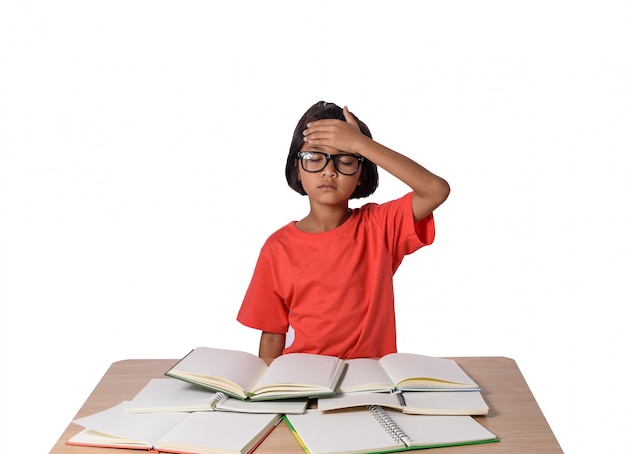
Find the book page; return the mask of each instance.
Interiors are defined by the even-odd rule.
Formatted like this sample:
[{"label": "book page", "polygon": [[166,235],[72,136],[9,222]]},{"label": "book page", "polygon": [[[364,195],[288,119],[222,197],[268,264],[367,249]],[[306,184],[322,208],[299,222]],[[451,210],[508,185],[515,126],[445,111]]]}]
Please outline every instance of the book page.
[{"label": "book page", "polygon": [[351,410],[324,413],[320,411],[310,410],[302,415],[289,415],[285,418],[310,452],[317,454],[354,453],[367,453],[401,449],[406,446],[401,442],[395,440],[389,435],[367,409],[355,409]]},{"label": "book page", "polygon": [[395,353],[384,356],[379,360],[398,389],[448,388],[463,388],[478,389],[478,385],[462,370],[454,360],[407,353]]},{"label": "book page", "polygon": [[268,367],[262,359],[248,352],[204,347],[198,347],[177,363],[167,374],[179,375],[184,378],[192,378],[208,385],[213,384],[224,385],[228,382],[236,384],[245,391],[250,391]]},{"label": "book page", "polygon": [[353,359],[345,360],[348,365],[343,378],[338,388],[338,392],[375,391],[390,391],[396,386],[378,360],[363,358]]},{"label": "book page", "polygon": [[334,392],[345,367],[345,362],[335,357],[329,356],[299,353],[292,353],[277,357],[271,364],[264,375],[258,382],[253,392],[259,394],[274,391],[279,395],[302,392],[306,393],[311,391]]},{"label": "book page", "polygon": [[318,399],[317,408],[322,411],[327,411],[354,407],[376,405],[386,408],[396,409],[408,414],[443,415],[482,415],[488,413],[488,407],[479,391],[439,391],[435,392],[425,391],[406,391],[402,393],[361,392],[349,393],[343,393]]},{"label": "book page", "polygon": [[135,440],[112,436],[85,428],[81,431],[69,439],[65,444],[72,446],[88,446],[114,448],[122,448],[135,449],[150,450],[152,447],[152,443],[148,442],[143,442]]},{"label": "book page", "polygon": [[[227,397],[221,393],[215,393],[207,389],[179,380],[171,378],[156,378],[150,380],[130,402],[125,410],[128,413],[142,413],[183,411],[187,412],[194,411],[229,411],[249,413],[304,413],[309,399],[293,399],[277,401],[264,401],[254,402]],[[221,394],[221,398],[217,398]]]},{"label": "book page", "polygon": [[407,391],[402,393],[405,403],[404,413],[413,414],[448,415],[482,415],[488,413],[488,406],[479,391],[441,391],[437,392],[419,391],[415,392]]},{"label": "book page", "polygon": [[171,378],[156,378],[150,380],[142,390],[129,402],[129,406],[125,409],[129,413],[136,413],[174,411],[206,411],[211,410],[210,401],[216,393],[204,388],[179,380]]},{"label": "book page", "polygon": [[274,414],[221,413],[213,412],[194,412],[154,444],[156,449],[175,449],[183,451],[200,452],[217,452],[221,450],[228,452],[246,452],[251,448],[275,426],[280,420],[280,415]]},{"label": "book page", "polygon": [[317,403],[318,410],[322,411],[326,411],[349,408],[356,407],[366,407],[370,405],[377,405],[388,408],[394,408],[402,411],[402,405],[397,394],[378,392],[353,392],[351,393],[343,393],[332,396],[318,398]]},{"label": "book page", "polygon": [[258,401],[244,401],[234,398],[228,398],[216,407],[216,411],[230,411],[244,413],[271,413],[294,414],[300,414],[304,413],[308,404],[308,398],[298,399],[268,400]]},{"label": "book page", "polygon": [[496,441],[498,438],[470,416],[440,416],[410,415],[397,412],[390,410],[389,412],[392,418],[396,423],[408,436],[411,440],[411,446],[431,447],[453,445],[466,444],[490,441]]},{"label": "book page", "polygon": [[73,422],[88,429],[108,435],[115,438],[109,438],[107,442],[127,443],[131,441],[141,442],[152,445],[161,437],[188,415],[188,413],[173,413],[128,414],[125,410],[130,402],[124,402],[116,406],[95,414],[74,420]]}]

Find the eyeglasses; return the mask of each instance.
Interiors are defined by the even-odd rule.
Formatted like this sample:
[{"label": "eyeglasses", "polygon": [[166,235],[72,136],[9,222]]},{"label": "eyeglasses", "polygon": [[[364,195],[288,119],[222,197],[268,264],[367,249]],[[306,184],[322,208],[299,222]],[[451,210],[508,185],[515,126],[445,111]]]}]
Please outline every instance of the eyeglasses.
[{"label": "eyeglasses", "polygon": [[303,170],[307,172],[313,173],[322,171],[328,164],[332,158],[335,169],[340,173],[347,176],[353,175],[357,173],[361,164],[364,159],[363,157],[351,154],[336,154],[332,155],[321,152],[311,151],[303,151],[298,153],[298,157],[300,161]]}]

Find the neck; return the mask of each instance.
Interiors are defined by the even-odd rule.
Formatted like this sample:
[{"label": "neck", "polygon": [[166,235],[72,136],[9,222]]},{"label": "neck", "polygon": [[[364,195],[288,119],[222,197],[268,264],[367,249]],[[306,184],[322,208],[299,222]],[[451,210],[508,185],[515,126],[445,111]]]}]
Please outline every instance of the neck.
[{"label": "neck", "polygon": [[312,205],[311,210],[307,216],[295,224],[301,230],[308,233],[319,233],[328,231],[338,227],[347,221],[351,214],[351,211],[346,204],[345,206],[327,206],[314,208]]}]

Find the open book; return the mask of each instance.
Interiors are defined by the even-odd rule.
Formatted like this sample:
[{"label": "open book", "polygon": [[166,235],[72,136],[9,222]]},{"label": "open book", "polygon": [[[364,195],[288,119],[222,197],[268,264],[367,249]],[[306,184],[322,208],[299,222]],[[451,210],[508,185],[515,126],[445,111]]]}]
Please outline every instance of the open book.
[{"label": "open book", "polygon": [[309,454],[369,453],[402,451],[417,449],[484,443],[498,441],[497,437],[470,416],[441,416],[409,415],[392,410],[384,410],[376,405],[366,409],[357,409],[335,412],[325,412],[310,410],[301,415],[291,415],[283,417],[303,447]]},{"label": "open book", "polygon": [[346,360],[348,366],[338,391],[343,392],[368,391],[413,390],[480,390],[479,386],[468,376],[454,360],[409,353],[391,353],[377,360],[364,358]]},{"label": "open book", "polygon": [[345,369],[346,363],[337,357],[300,353],[293,353],[279,356],[269,366],[260,358],[250,353],[240,351],[203,347],[198,347],[175,364],[165,375],[218,391],[240,399],[261,400],[317,396],[334,394]]},{"label": "open book", "polygon": [[304,413],[308,403],[308,399],[289,399],[273,401],[253,401],[230,398],[221,392],[214,393],[204,388],[178,380],[167,378],[156,378],[150,380],[146,386],[129,402],[126,412],[131,413],[144,413],[182,411],[229,411],[247,413],[284,413],[289,414]]},{"label": "open book", "polygon": [[405,392],[386,393],[378,392],[365,392],[343,393],[318,399],[317,408],[322,411],[329,411],[348,408],[377,405],[382,407],[395,409],[407,414],[440,415],[484,415],[488,413],[488,406],[479,391],[441,391],[437,392],[423,391]]},{"label": "open book", "polygon": [[130,414],[125,411],[128,401],[95,414],[72,421],[86,428],[69,439],[65,444],[72,445],[136,449],[154,452],[199,454],[219,452],[224,453],[247,453],[254,449],[271,431],[282,420],[279,414],[258,414],[199,412],[175,412],[136,414]]}]

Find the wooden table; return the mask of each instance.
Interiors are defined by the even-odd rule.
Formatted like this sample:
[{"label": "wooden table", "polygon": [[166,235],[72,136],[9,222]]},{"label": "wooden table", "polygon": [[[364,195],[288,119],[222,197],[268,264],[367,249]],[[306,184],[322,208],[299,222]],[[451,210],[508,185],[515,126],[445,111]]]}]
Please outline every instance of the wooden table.
[{"label": "wooden table", "polygon": [[[441,448],[436,448],[436,454],[453,453],[459,454],[482,453],[490,454],[505,453],[524,453],[543,454],[563,452],[558,443],[514,360],[502,357],[455,357],[454,360],[481,386],[482,394],[490,408],[489,415],[475,417],[478,421],[500,438],[498,443]],[[130,400],[153,378],[160,378],[178,360],[172,359],[139,359],[114,362],[77,414],[76,418],[86,416],[107,409],[125,400]],[[284,422],[281,422],[254,453],[303,453],[303,450]],[[68,446],[64,443],[83,428],[71,422],[52,449],[50,454],[100,454],[118,451],[102,448]]]}]

